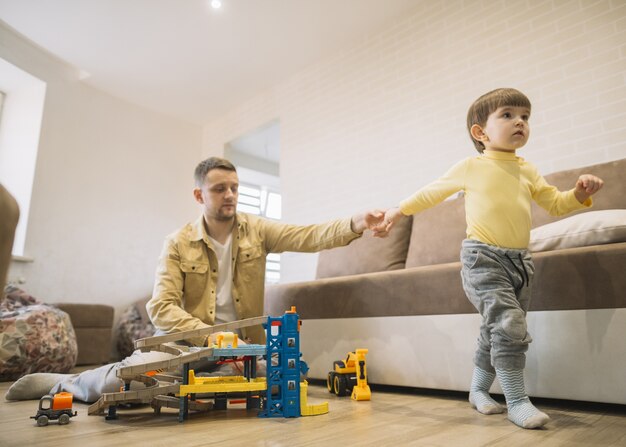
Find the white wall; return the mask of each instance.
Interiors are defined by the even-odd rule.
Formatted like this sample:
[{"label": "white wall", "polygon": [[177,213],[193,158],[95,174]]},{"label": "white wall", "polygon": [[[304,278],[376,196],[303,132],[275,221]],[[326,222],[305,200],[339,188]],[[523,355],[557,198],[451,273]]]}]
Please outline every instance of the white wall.
[{"label": "white wall", "polygon": [[202,131],[200,127],[148,111],[87,86],[79,80],[79,73],[23,40],[7,29],[0,27],[0,56],[47,83],[45,104],[26,241],[25,254],[35,260],[31,263],[13,263],[8,278],[26,278],[23,288],[34,296],[47,302],[111,303],[119,311],[130,303],[151,293],[157,259],[165,236],[196,216],[198,212],[192,194],[194,169],[201,155]]},{"label": "white wall", "polygon": [[[581,1],[455,0],[417,0],[414,13],[382,33],[365,37],[360,45],[341,51],[255,97],[204,127],[204,153],[221,151],[226,143],[275,118],[281,121],[281,156],[280,165],[284,222],[309,223],[347,215],[358,210],[392,205],[439,175],[455,161],[476,153],[465,131],[465,115],[471,102],[485,92],[503,86],[519,88],[533,101],[531,141],[519,153],[537,165],[544,174],[559,170],[626,157],[626,3],[620,0]],[[314,278],[316,255],[283,255],[283,279],[287,282]]]}]

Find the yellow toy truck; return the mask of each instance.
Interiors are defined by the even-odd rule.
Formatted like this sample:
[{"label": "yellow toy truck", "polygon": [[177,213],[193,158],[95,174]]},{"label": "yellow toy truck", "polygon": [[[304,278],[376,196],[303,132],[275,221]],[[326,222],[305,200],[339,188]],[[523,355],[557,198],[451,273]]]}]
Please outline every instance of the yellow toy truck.
[{"label": "yellow toy truck", "polygon": [[38,426],[47,426],[50,420],[58,420],[59,425],[64,425],[70,423],[70,418],[76,416],[77,412],[72,410],[73,393],[63,392],[53,395],[46,395],[41,398],[39,402],[39,407],[36,415],[29,418],[35,419]]},{"label": "yellow toy truck", "polygon": [[345,360],[335,361],[333,365],[333,371],[329,372],[327,378],[327,385],[329,392],[334,393],[338,396],[344,396],[350,393],[352,399],[359,401],[371,399],[371,391],[367,381],[367,373],[365,357],[368,352],[368,349],[358,349],[354,352],[349,352]]}]

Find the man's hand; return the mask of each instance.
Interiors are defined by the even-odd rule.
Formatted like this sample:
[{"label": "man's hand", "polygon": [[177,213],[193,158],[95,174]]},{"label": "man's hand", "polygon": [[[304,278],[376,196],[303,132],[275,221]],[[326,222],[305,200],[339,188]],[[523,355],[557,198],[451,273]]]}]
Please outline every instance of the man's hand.
[{"label": "man's hand", "polygon": [[351,228],[353,232],[359,234],[363,233],[366,229],[370,229],[374,226],[379,225],[382,223],[384,216],[384,211],[375,209],[377,210],[368,211],[364,213],[354,215],[351,220]]},{"label": "man's hand", "polygon": [[206,340],[206,346],[208,347],[212,347],[216,345],[217,345],[217,337],[223,333],[224,332],[217,332],[209,335]]},{"label": "man's hand", "polygon": [[403,218],[405,217],[397,206],[386,211],[383,218],[381,222],[368,228],[373,231],[374,237],[386,237],[394,225]]},{"label": "man's hand", "polygon": [[602,179],[593,175],[585,174],[580,176],[576,183],[574,192],[575,196],[580,203],[584,203],[589,197],[597,192],[602,188],[604,183]]},{"label": "man's hand", "polygon": [[[232,332],[227,332],[221,331],[208,335],[206,342],[207,347],[215,347],[218,343],[218,339],[221,335],[228,339],[232,338],[233,334]],[[240,338],[238,338],[237,342],[238,346],[244,346],[248,344],[248,343]]]}]

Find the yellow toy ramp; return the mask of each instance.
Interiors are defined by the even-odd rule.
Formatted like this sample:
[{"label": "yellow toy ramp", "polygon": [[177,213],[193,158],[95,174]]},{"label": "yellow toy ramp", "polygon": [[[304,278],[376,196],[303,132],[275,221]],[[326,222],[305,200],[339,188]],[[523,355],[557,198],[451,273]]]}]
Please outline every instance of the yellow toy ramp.
[{"label": "yellow toy ramp", "polygon": [[321,404],[311,405],[307,404],[308,382],[305,380],[300,383],[300,396],[301,416],[311,416],[325,414],[329,412],[328,401]]}]

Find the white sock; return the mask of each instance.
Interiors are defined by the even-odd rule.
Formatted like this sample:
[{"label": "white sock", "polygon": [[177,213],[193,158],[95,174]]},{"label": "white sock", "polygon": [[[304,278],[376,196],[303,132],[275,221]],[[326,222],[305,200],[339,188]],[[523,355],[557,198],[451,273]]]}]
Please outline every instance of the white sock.
[{"label": "white sock", "polygon": [[49,394],[51,389],[60,382],[77,375],[73,374],[41,373],[34,373],[22,377],[15,382],[8,390],[5,395],[6,400],[25,400],[38,399],[47,394]]},{"label": "white sock", "polygon": [[531,402],[525,392],[523,370],[512,370],[496,369],[497,376],[505,395],[508,409],[508,419],[520,427],[528,429],[539,428],[546,424],[550,420],[549,416],[537,409]]},{"label": "white sock", "polygon": [[548,415],[540,411],[531,403],[529,398],[525,397],[519,401],[508,403],[508,418],[517,425],[523,428],[530,429],[539,428],[545,425],[550,419]]},{"label": "white sock", "polygon": [[477,411],[483,414],[498,414],[503,412],[504,408],[489,395],[489,390],[496,376],[495,372],[488,372],[478,367],[475,367],[470,388],[469,401],[473,407],[477,409]]}]

